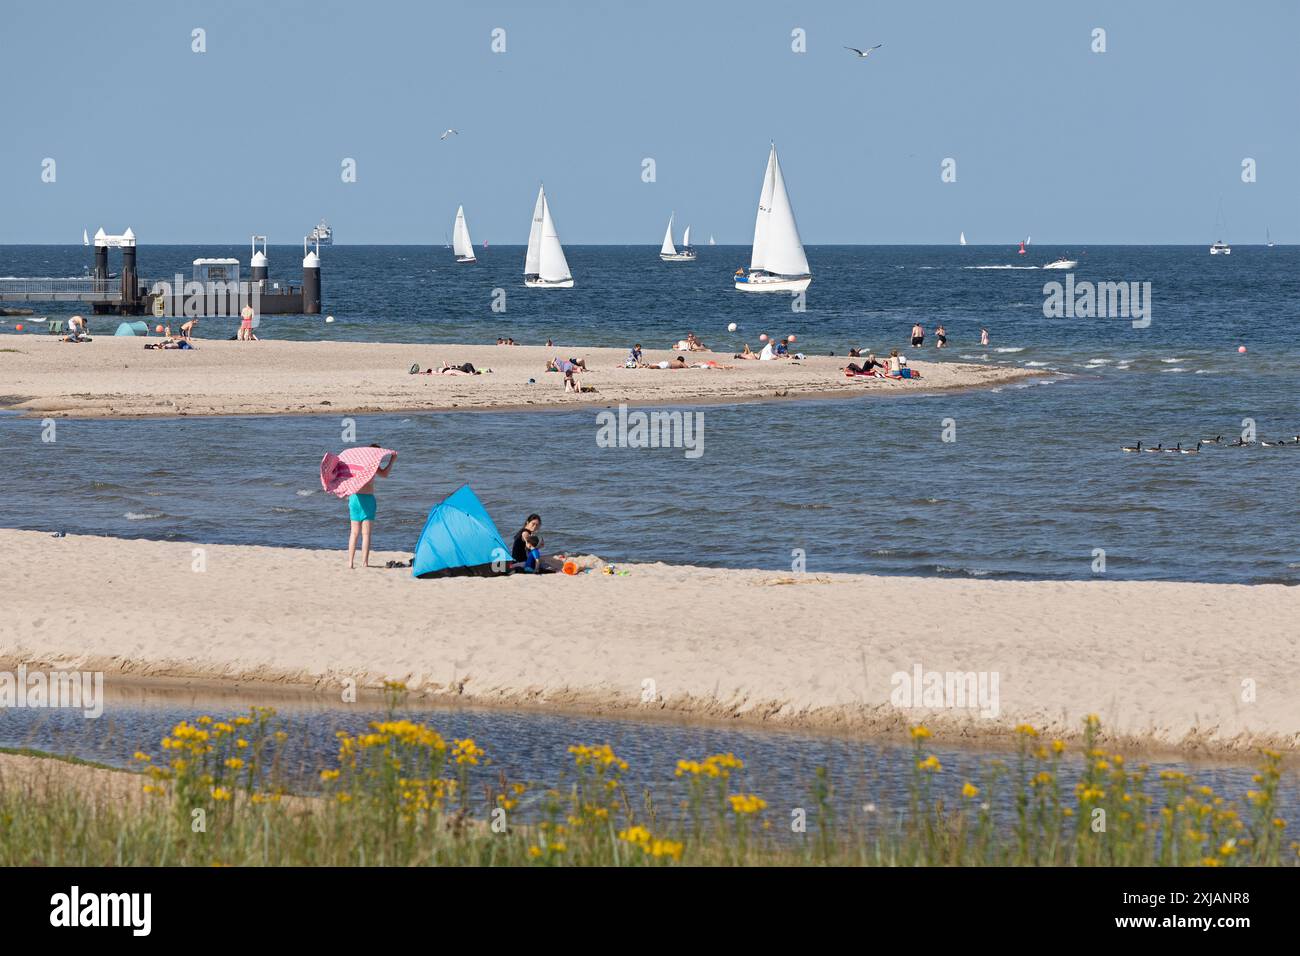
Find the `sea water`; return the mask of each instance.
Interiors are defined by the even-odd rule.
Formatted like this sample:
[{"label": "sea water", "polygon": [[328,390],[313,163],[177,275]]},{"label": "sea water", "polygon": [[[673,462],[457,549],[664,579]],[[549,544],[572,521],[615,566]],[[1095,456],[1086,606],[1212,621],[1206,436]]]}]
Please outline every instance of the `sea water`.
[{"label": "sea water", "polygon": [[[1074,251],[1077,281],[1152,282],[1150,324],[1136,329],[1128,318],[1046,318],[1044,283],[1065,281],[1065,273],[1036,267],[1066,250],[1036,247],[1023,258],[1011,247],[809,247],[816,277],[805,299],[737,294],[728,281],[747,249],[704,246],[696,263],[664,264],[646,247],[575,247],[568,250],[577,288],[534,292],[521,287],[522,249],[493,246],[472,266],[456,266],[440,247],[333,247],[324,253],[325,317],[265,317],[261,335],[302,341],[330,339],[411,343],[409,364],[458,359],[444,342],[489,343],[504,335],[532,345],[553,337],[557,354],[581,354],[583,345],[666,347],[692,330],[720,352],[757,344],[760,332],[797,335],[797,347],[813,354],[899,347],[918,358],[1023,367],[1051,376],[983,391],[705,407],[705,453],[692,459],[678,449],[603,447],[597,441],[601,408],[537,413],[439,413],[357,416],[357,441],[400,449],[400,464],[381,486],[376,548],[409,551],[431,505],[469,482],[507,535],[532,511],[543,515],[547,548],[592,552],[614,562],[651,561],[787,570],[798,560],[808,570],[981,577],[1154,579],[1300,583],[1300,447],[1225,448],[1251,425],[1263,439],[1300,434],[1300,354],[1295,324],[1300,248],[1239,247],[1229,260],[1197,247],[1098,247]],[[57,442],[42,442],[38,420],[0,417],[0,438],[14,482],[0,502],[0,526],[136,537],[328,548],[343,546],[347,521],[341,504],[319,492],[318,461],[341,443],[339,416],[59,422]],[[0,274],[74,275],[90,253],[80,247],[3,247]],[[238,248],[148,247],[140,249],[141,274],[167,276],[200,255],[242,254]],[[1123,454],[1122,444],[1192,444],[1218,434],[1224,441],[1195,455]],[[272,277],[295,278],[301,250],[272,247]],[[905,348],[914,321],[929,332],[924,349]],[[207,336],[234,334],[234,319],[206,323]],[[949,348],[933,348],[935,324],[946,325]],[[491,311],[496,289],[505,289],[505,312]]]}]

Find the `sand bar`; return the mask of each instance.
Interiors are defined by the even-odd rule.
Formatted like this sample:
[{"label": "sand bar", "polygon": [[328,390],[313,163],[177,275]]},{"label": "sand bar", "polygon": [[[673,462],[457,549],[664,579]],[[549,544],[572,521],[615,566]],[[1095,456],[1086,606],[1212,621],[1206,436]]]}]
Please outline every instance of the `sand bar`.
[{"label": "sand bar", "polygon": [[[145,351],[143,338],[101,336],[88,343],[70,344],[34,334],[0,339],[0,407],[40,416],[120,417],[389,412],[549,408],[579,405],[709,403],[788,398],[839,398],[865,394],[900,394],[987,387],[1043,374],[1011,366],[913,361],[924,377],[916,382],[845,378],[841,370],[850,358],[813,355],[802,361],[735,361],[730,354],[690,353],[688,361],[715,360],[734,369],[624,370],[625,350],[605,348],[385,343],[197,340],[195,350]],[[547,360],[555,356],[584,358],[590,370],[580,380],[594,392],[565,393],[561,374],[544,372]],[[493,369],[491,374],[469,376],[411,375],[409,367],[438,368],[445,362]],[[646,361],[667,360],[680,353],[647,349]]]},{"label": "sand bar", "polygon": [[[630,574],[413,580],[405,570],[347,569],[342,552],[205,545],[206,571],[193,572],[193,544],[0,530],[8,567],[0,613],[0,667],[11,670],[18,664],[106,671],[106,681],[147,678],[310,687],[335,701],[349,678],[365,688],[395,678],[426,695],[471,703],[536,706],[629,716],[671,715],[892,737],[922,718],[949,740],[1001,741],[1023,720],[1067,737],[1090,712],[1131,742],[1186,752],[1227,753],[1265,744],[1300,749],[1300,656],[1296,653],[1300,587],[1156,582],[1008,582],[706,569],[655,564],[622,566]],[[895,707],[893,674],[922,671],[998,673],[998,715],[982,717],[977,709]],[[1253,681],[1254,700],[1245,700],[1243,681]]]}]

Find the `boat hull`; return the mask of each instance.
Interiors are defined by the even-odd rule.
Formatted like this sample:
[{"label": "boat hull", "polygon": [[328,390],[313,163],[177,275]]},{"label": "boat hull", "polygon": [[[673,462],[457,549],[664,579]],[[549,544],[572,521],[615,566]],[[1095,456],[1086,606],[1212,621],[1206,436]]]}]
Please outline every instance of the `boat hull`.
[{"label": "boat hull", "polygon": [[1210,247],[1210,255],[1231,255],[1231,247]]},{"label": "boat hull", "polygon": [[574,287],[574,280],[571,278],[564,280],[546,280],[538,278],[529,278],[525,280],[525,286],[529,288],[541,288],[545,289],[562,288],[566,289]]},{"label": "boat hull", "polygon": [[693,253],[660,254],[661,261],[696,261],[697,255]]},{"label": "boat hull", "polygon": [[790,293],[801,292],[807,289],[812,279],[811,275],[797,278],[773,277],[748,277],[736,280],[734,284],[737,290],[751,293],[774,292]]},{"label": "boat hull", "polygon": [[456,262],[460,264],[473,264],[477,261],[475,257],[471,256],[466,257],[462,256],[463,257],[457,257]]},{"label": "boat hull", "polygon": [[1041,267],[1044,269],[1060,269],[1064,270],[1076,268],[1078,264],[1078,260],[1068,260],[1063,262],[1057,261],[1045,264]]}]

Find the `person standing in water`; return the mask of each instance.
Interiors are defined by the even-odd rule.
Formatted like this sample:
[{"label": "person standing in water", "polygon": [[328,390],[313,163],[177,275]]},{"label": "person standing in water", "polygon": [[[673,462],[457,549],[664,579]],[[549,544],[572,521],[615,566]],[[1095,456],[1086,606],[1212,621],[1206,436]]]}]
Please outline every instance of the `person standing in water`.
[{"label": "person standing in water", "polygon": [[[377,511],[377,503],[374,491],[375,479],[388,476],[395,462],[396,452],[389,457],[388,463],[377,470],[375,476],[356,492],[350,495],[348,499],[350,526],[348,549],[349,568],[353,570],[358,531],[362,537],[363,567],[369,567],[369,556],[371,544],[373,522]],[[370,447],[380,447],[375,443]]]},{"label": "person standing in water", "polygon": [[980,344],[983,346],[989,346],[989,333],[987,328],[981,328],[981,333]]}]

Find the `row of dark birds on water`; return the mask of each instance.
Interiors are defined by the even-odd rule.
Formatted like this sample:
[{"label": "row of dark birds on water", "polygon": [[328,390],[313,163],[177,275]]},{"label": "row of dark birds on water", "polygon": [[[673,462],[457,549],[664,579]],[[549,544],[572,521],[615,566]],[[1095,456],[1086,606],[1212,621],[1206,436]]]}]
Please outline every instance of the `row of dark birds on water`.
[{"label": "row of dark birds on water", "polygon": [[1223,436],[1198,440],[1194,447],[1185,448],[1179,443],[1172,447],[1164,447],[1161,443],[1154,446],[1144,446],[1141,440],[1132,445],[1124,445],[1121,451],[1129,453],[1155,453],[1198,454],[1203,446],[1222,444],[1226,447],[1236,448],[1261,447],[1300,447],[1300,435],[1294,436],[1290,439],[1282,438],[1274,441],[1262,440],[1257,441],[1240,438],[1233,442],[1223,443]]}]

